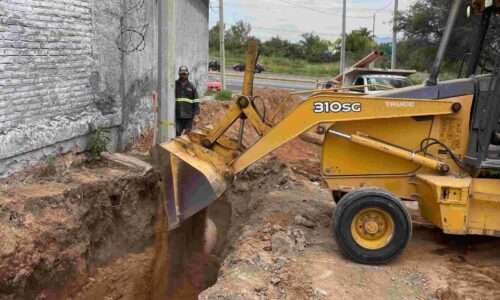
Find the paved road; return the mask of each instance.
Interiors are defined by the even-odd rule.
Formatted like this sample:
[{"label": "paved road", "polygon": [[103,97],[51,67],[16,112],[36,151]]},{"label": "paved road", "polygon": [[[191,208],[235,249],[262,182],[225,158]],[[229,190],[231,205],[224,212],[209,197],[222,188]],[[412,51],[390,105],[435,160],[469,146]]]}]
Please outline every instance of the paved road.
[{"label": "paved road", "polygon": [[[267,71],[258,74],[256,75],[260,75],[270,77],[276,77],[281,78],[279,77],[288,78],[292,78],[315,81],[316,80],[324,80],[324,81],[328,80],[332,77],[335,77],[332,75],[333,76],[325,75],[316,75],[318,76],[311,75],[291,74],[277,73]],[[238,72],[234,70],[231,68],[226,68],[226,74],[229,73],[238,73],[243,75],[245,73],[243,72]]]},{"label": "paved road", "polygon": [[[260,79],[256,78],[254,82],[254,87],[261,87],[276,88],[285,89],[290,91],[309,90],[315,89],[315,84],[295,82],[276,80]],[[226,89],[236,91],[241,91],[243,82],[243,77],[226,76]],[[220,75],[212,75],[216,78],[220,80]]]}]

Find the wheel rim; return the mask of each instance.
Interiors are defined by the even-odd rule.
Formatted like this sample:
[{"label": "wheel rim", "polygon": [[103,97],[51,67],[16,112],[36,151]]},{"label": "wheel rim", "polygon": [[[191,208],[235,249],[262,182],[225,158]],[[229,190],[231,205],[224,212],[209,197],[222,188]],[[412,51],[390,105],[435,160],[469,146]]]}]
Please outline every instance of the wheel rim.
[{"label": "wheel rim", "polygon": [[394,222],[391,216],[386,212],[377,208],[368,208],[357,213],[352,222],[351,227],[351,232],[354,239],[358,245],[366,249],[375,250],[383,248],[392,240],[394,232]]}]

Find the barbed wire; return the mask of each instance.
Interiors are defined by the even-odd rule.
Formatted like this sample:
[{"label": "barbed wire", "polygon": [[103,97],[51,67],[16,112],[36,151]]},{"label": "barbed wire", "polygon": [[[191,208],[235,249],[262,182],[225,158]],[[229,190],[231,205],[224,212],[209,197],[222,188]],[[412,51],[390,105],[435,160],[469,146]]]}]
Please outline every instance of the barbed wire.
[{"label": "barbed wire", "polygon": [[117,41],[118,49],[122,52],[126,54],[130,54],[134,52],[138,52],[143,51],[146,47],[146,36],[150,26],[150,23],[145,23],[147,24],[136,26],[126,26],[125,21],[126,17],[136,13],[145,8],[145,0],[138,0],[138,2],[134,5],[125,11],[120,17],[120,34]]}]

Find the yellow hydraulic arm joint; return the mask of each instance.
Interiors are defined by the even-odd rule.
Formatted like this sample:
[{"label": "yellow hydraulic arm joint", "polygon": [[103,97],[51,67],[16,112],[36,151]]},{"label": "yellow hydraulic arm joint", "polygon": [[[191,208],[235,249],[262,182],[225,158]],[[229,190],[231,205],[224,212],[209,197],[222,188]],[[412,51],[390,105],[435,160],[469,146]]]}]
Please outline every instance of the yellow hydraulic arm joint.
[{"label": "yellow hydraulic arm joint", "polygon": [[203,141],[203,146],[209,148],[220,138],[237,119],[244,115],[248,118],[261,135],[269,131],[270,126],[264,122],[258,112],[253,108],[252,103],[253,86],[258,44],[256,41],[252,41],[249,46],[245,66],[245,71],[242,94],[230,108],[223,118],[218,122],[216,126]]},{"label": "yellow hydraulic arm joint", "polygon": [[419,165],[434,169],[443,173],[447,173],[450,169],[449,165],[435,158],[427,157],[423,155],[418,154],[414,151],[407,149],[378,140],[371,137],[367,135],[362,133],[358,133],[353,135],[348,135],[337,131],[329,130],[328,133],[336,136],[342,138],[346,139],[355,144],[363,146],[369,148],[395,156],[406,160],[414,162]]}]

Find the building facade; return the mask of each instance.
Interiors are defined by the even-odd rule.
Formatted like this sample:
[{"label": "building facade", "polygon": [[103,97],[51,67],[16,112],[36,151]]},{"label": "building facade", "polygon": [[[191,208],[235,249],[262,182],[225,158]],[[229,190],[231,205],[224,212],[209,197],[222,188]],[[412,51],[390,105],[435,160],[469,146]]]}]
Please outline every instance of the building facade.
[{"label": "building facade", "polygon": [[[157,0],[55,0],[51,1],[17,0],[1,0],[0,5],[0,177],[4,177],[28,163],[38,161],[52,155],[84,150],[93,128],[104,126],[110,128],[112,135],[111,149],[125,149],[151,127],[153,118],[152,95],[157,87],[158,31]],[[191,70],[191,79],[197,86],[201,95],[205,92],[208,57],[208,0],[176,0],[177,44],[176,66],[187,65]]]}]

